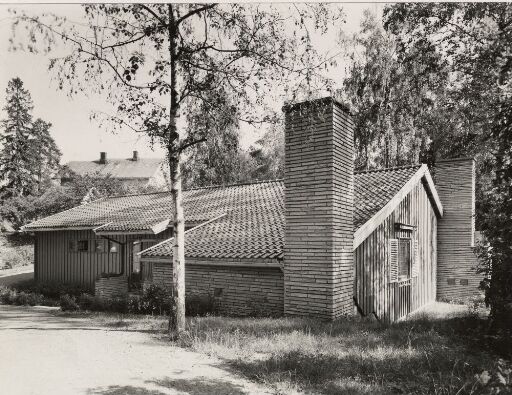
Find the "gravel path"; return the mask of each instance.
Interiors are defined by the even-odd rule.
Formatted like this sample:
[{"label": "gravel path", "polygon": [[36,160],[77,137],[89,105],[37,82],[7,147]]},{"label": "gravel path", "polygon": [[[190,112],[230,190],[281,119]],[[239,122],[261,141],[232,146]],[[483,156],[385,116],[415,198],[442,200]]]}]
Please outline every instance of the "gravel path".
[{"label": "gravel path", "polygon": [[204,395],[209,394],[263,394],[268,393],[265,389],[233,374],[217,360],[200,354],[177,348],[155,338],[152,334],[125,330],[111,330],[92,326],[86,319],[78,318],[55,317],[48,311],[52,308],[32,307],[21,307],[0,305],[0,393],[5,394],[38,394],[103,394],[116,395],[127,394],[146,395],[179,394]]}]

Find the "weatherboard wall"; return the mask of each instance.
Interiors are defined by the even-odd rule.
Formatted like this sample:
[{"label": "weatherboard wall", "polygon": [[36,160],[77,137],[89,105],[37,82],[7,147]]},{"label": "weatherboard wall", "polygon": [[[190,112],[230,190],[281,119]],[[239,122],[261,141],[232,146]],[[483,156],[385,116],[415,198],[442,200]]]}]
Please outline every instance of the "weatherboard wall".
[{"label": "weatherboard wall", "polygon": [[[121,272],[121,254],[124,249],[126,268],[125,274],[129,273],[133,260],[133,242],[140,240],[164,239],[169,237],[169,231],[164,232],[160,235],[134,234],[110,236],[115,240],[126,244],[126,248],[122,249],[118,244],[118,253],[90,251],[95,240],[105,240],[90,230],[67,230],[65,231],[44,231],[35,233],[34,264],[35,262],[35,280],[42,282],[49,282],[54,281],[64,283],[77,283],[94,290],[95,280],[100,277],[102,273],[116,274]],[[69,247],[70,241],[89,240],[89,250],[81,252],[77,251],[70,251]]]},{"label": "weatherboard wall", "polygon": [[[389,240],[399,238],[418,238],[419,275],[410,279],[410,312],[434,300],[436,296],[437,224],[437,217],[421,181],[414,188],[399,204],[392,214],[383,221],[372,234],[359,245],[355,252],[355,272],[354,293],[357,304],[363,315],[370,315],[374,314],[382,321],[392,322],[399,318],[397,312],[402,307],[403,301],[398,300],[398,282],[390,282],[389,275]],[[395,223],[409,224],[415,227],[414,231],[395,230]]]}]

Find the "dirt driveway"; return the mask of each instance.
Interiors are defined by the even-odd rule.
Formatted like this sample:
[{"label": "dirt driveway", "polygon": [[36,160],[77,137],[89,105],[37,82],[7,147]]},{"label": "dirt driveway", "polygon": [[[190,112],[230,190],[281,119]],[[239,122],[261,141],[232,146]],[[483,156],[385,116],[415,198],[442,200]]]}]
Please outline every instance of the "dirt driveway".
[{"label": "dirt driveway", "polygon": [[268,393],[262,388],[229,372],[220,361],[203,355],[177,348],[155,338],[151,334],[124,330],[112,330],[90,326],[86,319],[56,317],[49,313],[48,308],[4,306],[0,304],[0,393],[5,394],[53,394],[117,394],[153,395],[170,394],[188,394],[195,395],[218,394],[263,394]]}]

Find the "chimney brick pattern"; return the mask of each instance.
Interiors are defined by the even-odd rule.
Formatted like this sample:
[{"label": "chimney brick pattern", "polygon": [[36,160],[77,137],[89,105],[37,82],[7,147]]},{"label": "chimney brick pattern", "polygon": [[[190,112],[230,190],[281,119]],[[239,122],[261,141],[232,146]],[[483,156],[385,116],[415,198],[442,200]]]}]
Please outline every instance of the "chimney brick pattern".
[{"label": "chimney brick pattern", "polygon": [[331,98],[326,98],[285,107],[285,197],[286,217],[284,263],[284,312],[288,315],[313,316],[328,319],[335,319],[343,315],[353,313],[353,206],[354,160],[353,137],[354,125],[348,110]]},{"label": "chimney brick pattern", "polygon": [[473,158],[461,158],[463,159],[443,160],[437,162],[434,169],[436,188],[444,210],[443,218],[438,221],[438,253],[437,276],[437,299],[456,298],[473,296],[478,293],[477,289],[483,275],[477,275],[475,270],[477,263],[477,258],[473,251],[474,242],[475,188],[475,164]]}]

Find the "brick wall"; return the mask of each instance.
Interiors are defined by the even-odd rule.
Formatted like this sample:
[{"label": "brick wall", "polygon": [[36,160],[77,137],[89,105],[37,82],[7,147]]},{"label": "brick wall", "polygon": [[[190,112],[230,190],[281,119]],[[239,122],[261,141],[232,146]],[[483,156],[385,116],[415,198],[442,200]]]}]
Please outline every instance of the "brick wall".
[{"label": "brick wall", "polygon": [[476,274],[475,269],[477,258],[473,252],[474,238],[475,184],[475,168],[474,159],[459,159],[438,161],[434,169],[436,188],[444,209],[444,216],[438,223],[438,256],[437,279],[437,298],[465,297],[475,295],[482,276]]},{"label": "brick wall", "polygon": [[[219,264],[212,265],[211,262],[187,258],[185,277],[186,294],[207,295],[214,297],[216,306],[221,314],[233,316],[279,316],[283,314],[283,275],[281,269],[277,267],[252,267],[228,266],[236,262],[225,262],[226,266]],[[162,286],[172,287],[172,266],[167,263],[155,263],[152,268],[152,283]],[[253,261],[253,265],[259,264]]]},{"label": "brick wall", "polygon": [[123,297],[127,295],[128,291],[128,280],[126,276],[117,277],[100,278],[95,281],[95,295],[104,298]]},{"label": "brick wall", "polygon": [[344,107],[330,98],[284,107],[286,121],[285,134],[285,194],[286,217],[284,275],[285,297],[285,314],[315,316],[331,319],[353,312],[353,155],[353,133],[354,125],[348,112]]}]

